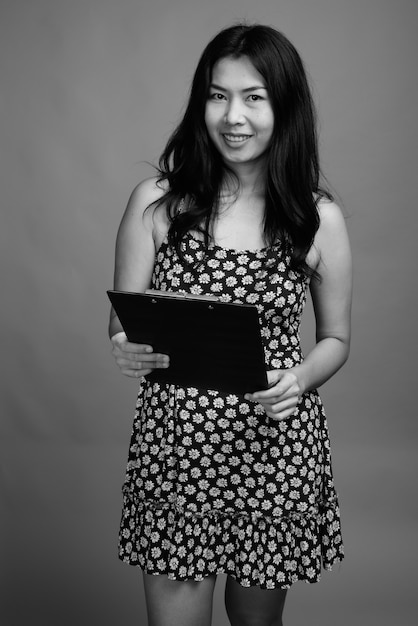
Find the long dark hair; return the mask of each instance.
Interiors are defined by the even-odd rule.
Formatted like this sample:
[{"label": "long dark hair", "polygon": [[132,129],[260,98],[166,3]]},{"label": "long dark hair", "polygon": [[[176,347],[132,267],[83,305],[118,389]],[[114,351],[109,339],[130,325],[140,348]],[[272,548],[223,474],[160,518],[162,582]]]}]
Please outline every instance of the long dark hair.
[{"label": "long dark hair", "polygon": [[[281,239],[290,252],[292,267],[307,275],[313,274],[305,260],[319,225],[317,205],[318,196],[329,196],[319,185],[320,172],[318,154],[315,110],[303,62],[291,42],[281,33],[270,27],[261,25],[236,25],[223,30],[211,40],[203,52],[194,75],[189,100],[183,119],[171,136],[159,161],[159,182],[165,181],[167,190],[157,204],[165,204],[170,221],[169,240],[181,256],[181,242],[186,233],[192,229],[202,232],[206,248],[210,243],[210,230],[211,220],[218,207],[220,191],[227,167],[209,137],[205,123],[205,110],[214,64],[224,57],[247,57],[264,79],[273,109],[275,122],[271,143],[267,156],[264,223],[264,240],[269,247]],[[181,200],[184,204],[183,211],[177,211]]]}]

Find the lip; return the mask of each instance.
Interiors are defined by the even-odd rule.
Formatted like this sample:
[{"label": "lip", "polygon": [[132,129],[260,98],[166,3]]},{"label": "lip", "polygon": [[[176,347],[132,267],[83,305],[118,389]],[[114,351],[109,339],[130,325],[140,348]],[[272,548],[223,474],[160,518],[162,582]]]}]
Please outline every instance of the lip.
[{"label": "lip", "polygon": [[241,133],[222,133],[223,138],[229,145],[233,144],[234,145],[241,145],[251,138],[252,135]]}]

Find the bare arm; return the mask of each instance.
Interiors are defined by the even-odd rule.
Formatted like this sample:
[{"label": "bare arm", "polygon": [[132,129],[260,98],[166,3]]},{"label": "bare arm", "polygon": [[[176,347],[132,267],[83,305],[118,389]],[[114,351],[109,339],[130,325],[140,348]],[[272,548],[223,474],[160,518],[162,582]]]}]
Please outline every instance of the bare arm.
[{"label": "bare arm", "polygon": [[271,386],[268,390],[249,395],[249,399],[260,402],[264,405],[268,414],[276,419],[284,419],[293,414],[301,394],[323,384],[343,365],[349,355],[350,337],[350,322],[352,283],[351,272],[351,256],[345,222],[340,210],[334,203],[324,202],[320,208],[321,223],[315,239],[314,245],[307,259],[321,275],[321,281],[312,280],[311,289],[316,321],[316,345],[301,364],[288,370],[274,370],[267,373]]},{"label": "bare arm", "polygon": [[[144,181],[136,187],[130,198],[119,228],[116,243],[114,289],[123,291],[142,292],[149,287],[152,275],[156,251],[164,231],[164,223],[161,210],[158,214],[151,209],[147,211],[147,207],[161,196],[163,192],[156,184],[155,179],[149,179]],[[165,355],[153,354],[151,345],[135,344],[128,342],[119,320],[112,307],[110,316],[109,333],[113,346],[113,354],[123,374],[132,377],[147,375],[156,367],[168,367],[168,359]]]},{"label": "bare arm", "polygon": [[345,363],[349,354],[351,329],[350,323],[351,311],[352,281],[351,256],[345,222],[340,210],[335,204],[323,203],[321,210],[321,225],[316,238],[316,245],[319,255],[319,260],[317,268],[321,276],[321,281],[312,280],[311,291],[316,321],[316,345],[303,362],[297,369],[297,374],[302,390],[306,391],[318,387],[328,380]]}]

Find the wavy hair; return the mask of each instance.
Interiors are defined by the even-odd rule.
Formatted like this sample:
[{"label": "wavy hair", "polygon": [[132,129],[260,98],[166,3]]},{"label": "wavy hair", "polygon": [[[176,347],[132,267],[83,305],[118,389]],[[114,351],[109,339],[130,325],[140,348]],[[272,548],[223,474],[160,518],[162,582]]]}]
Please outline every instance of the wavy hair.
[{"label": "wavy hair", "polygon": [[[306,256],[313,242],[319,223],[317,204],[318,197],[332,197],[319,186],[320,173],[315,109],[303,63],[293,44],[279,31],[264,25],[235,25],[220,31],[209,43],[203,52],[196,69],[191,87],[189,100],[183,118],[169,139],[159,161],[159,182],[165,181],[167,191],[156,204],[165,204],[170,223],[168,239],[181,256],[181,240],[190,229],[202,232],[206,250],[211,241],[210,228],[212,218],[218,209],[220,192],[226,171],[232,175],[209,137],[205,123],[205,112],[214,64],[226,57],[247,57],[264,79],[274,113],[274,129],[268,153],[265,190],[264,239],[268,247],[280,240],[284,242],[290,254],[292,268],[306,275],[316,274],[306,264]],[[185,204],[182,211],[177,211],[181,201]]]}]

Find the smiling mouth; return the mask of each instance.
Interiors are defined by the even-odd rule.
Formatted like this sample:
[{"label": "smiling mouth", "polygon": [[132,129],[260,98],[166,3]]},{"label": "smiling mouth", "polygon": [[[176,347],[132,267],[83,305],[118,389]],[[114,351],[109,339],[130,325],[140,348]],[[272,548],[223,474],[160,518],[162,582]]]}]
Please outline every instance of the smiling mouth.
[{"label": "smiling mouth", "polygon": [[228,134],[224,133],[223,135],[224,139],[228,141],[228,142],[237,143],[241,143],[245,141],[251,137],[251,135],[245,135],[239,134],[241,135],[232,134]]}]

